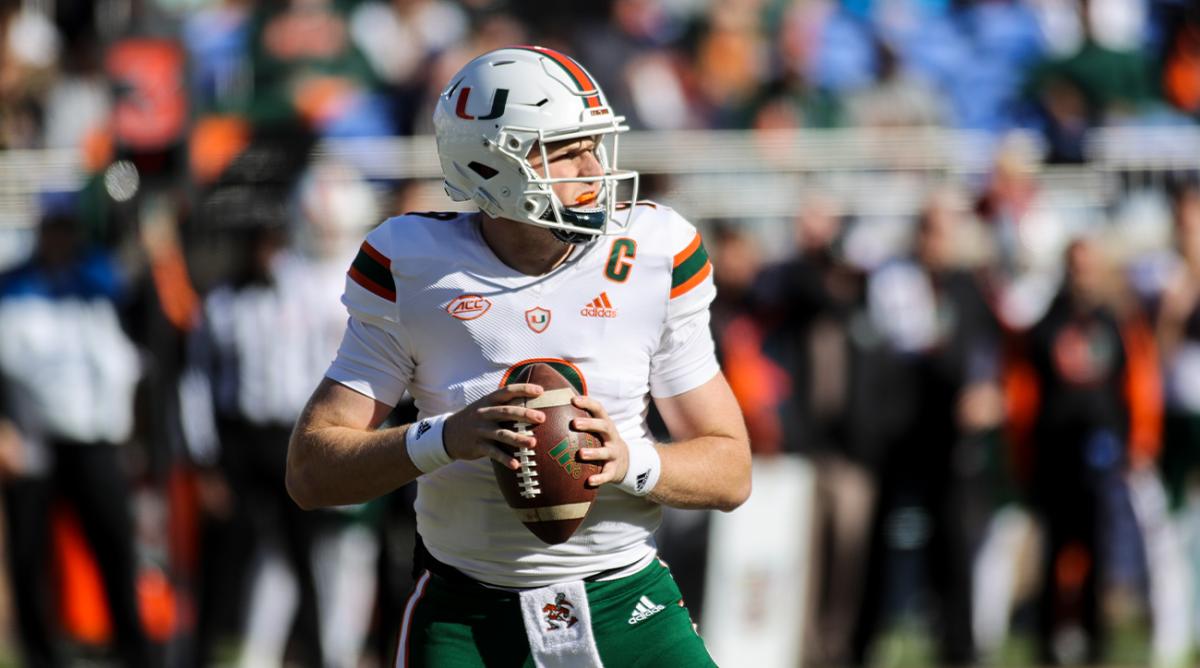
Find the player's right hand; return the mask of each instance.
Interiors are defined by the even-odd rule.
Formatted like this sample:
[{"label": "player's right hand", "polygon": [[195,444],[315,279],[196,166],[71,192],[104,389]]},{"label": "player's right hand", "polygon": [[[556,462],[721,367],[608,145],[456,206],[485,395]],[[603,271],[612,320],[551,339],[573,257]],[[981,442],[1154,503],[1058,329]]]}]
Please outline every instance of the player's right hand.
[{"label": "player's right hand", "polygon": [[512,470],[519,469],[519,463],[511,451],[523,447],[533,448],[537,442],[531,434],[520,434],[510,428],[514,422],[524,422],[531,425],[544,423],[545,415],[542,411],[509,404],[513,399],[538,397],[544,391],[540,385],[518,383],[494,391],[448,417],[443,430],[443,440],[446,451],[454,460],[471,460],[488,457]]}]

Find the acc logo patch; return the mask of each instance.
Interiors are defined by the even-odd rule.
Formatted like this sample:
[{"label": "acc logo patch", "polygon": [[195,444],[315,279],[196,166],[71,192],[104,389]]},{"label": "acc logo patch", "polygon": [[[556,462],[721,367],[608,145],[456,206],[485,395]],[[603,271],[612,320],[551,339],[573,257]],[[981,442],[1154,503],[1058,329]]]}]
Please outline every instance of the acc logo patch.
[{"label": "acc logo patch", "polygon": [[462,320],[473,320],[485,314],[492,307],[492,302],[486,298],[479,295],[471,294],[458,296],[448,304],[445,309],[448,314],[455,318]]}]

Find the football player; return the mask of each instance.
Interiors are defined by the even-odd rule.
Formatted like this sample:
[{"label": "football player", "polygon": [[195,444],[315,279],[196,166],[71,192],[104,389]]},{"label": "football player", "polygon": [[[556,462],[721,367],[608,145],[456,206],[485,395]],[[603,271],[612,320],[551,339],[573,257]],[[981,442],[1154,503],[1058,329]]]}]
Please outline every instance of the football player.
[{"label": "football player", "polygon": [[[289,451],[287,481],[292,498],[307,508],[364,502],[417,479],[418,565],[423,570],[405,609],[396,665],[713,665],[652,538],[664,506],[732,511],[750,494],[750,455],[743,418],[714,356],[708,310],[714,294],[710,263],[696,228],[667,206],[636,200],[637,172],[617,169],[617,135],[628,129],[584,67],[551,49],[521,46],[492,51],[467,64],[442,91],[433,117],[447,194],[479,208],[469,213],[406,214],[386,221],[368,235],[348,273],[343,299],[350,316],[341,349],[296,426]],[[575,419],[575,428],[597,434],[603,446],[580,449],[580,457],[603,466],[588,482],[600,490],[588,518],[568,542],[547,546],[526,529],[501,495],[488,458],[516,471],[515,449],[540,445],[530,435],[505,428],[514,421],[541,424],[545,413],[508,402],[541,394],[540,386],[505,382],[534,361],[550,363],[579,387],[574,403],[592,417]],[[420,411],[419,424],[375,431],[407,389]],[[653,443],[644,420],[652,398],[675,441]]]}]

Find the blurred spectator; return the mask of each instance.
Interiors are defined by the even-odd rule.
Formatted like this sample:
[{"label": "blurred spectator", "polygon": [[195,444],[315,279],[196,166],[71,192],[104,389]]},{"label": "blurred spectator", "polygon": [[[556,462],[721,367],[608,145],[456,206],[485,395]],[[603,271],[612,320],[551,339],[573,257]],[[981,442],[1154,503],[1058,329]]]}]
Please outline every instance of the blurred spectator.
[{"label": "blurred spectator", "polygon": [[379,77],[390,84],[399,85],[415,79],[430,55],[440,52],[459,43],[467,34],[467,18],[459,6],[438,0],[393,0],[389,2],[374,1],[361,3],[352,13],[350,26],[352,35]]},{"label": "blurred spectator", "polygon": [[288,124],[299,120],[319,136],[391,135],[394,130],[386,102],[376,89],[379,82],[368,62],[354,42],[346,12],[348,4],[333,0],[287,0],[258,6],[251,27],[251,41],[253,69],[253,97],[249,114],[256,124]]},{"label": "blurred spectator", "polygon": [[807,127],[820,128],[838,127],[844,123],[845,112],[837,91],[828,83],[819,81],[815,61],[818,57],[817,46],[814,42],[828,17],[821,7],[808,3],[798,3],[790,6],[780,19],[773,58],[778,61],[771,76],[763,80],[736,123],[759,130],[787,129]]},{"label": "blurred spectator", "polygon": [[248,55],[249,51],[249,26],[252,3],[247,0],[221,0],[199,9],[185,19],[181,32],[182,41],[188,51],[191,70],[190,82],[195,108],[202,113],[226,113],[245,110],[250,89]]},{"label": "blurred spectator", "polygon": [[318,381],[340,342],[345,316],[338,298],[362,228],[378,214],[373,191],[352,170],[332,164],[316,164],[300,179],[295,208],[300,220],[291,243],[284,227],[255,227],[243,234],[243,261],[232,282],[214,289],[205,300],[205,329],[193,343],[192,373],[184,380],[193,403],[187,426],[195,459],[205,467],[205,492],[209,515],[205,561],[209,570],[203,586],[201,665],[207,665],[213,643],[221,636],[221,614],[230,614],[221,596],[233,596],[234,611],[245,609],[246,619],[232,631],[245,634],[242,662],[279,664],[285,655],[293,622],[303,664],[356,667],[365,645],[375,589],[375,561],[380,550],[369,506],[319,513],[304,513],[288,498],[282,481],[289,433],[307,398],[307,387]]},{"label": "blurred spectator", "polygon": [[783,367],[792,380],[782,413],[785,431],[784,450],[811,453],[830,447],[839,448],[849,446],[846,423],[851,369],[846,344],[846,327],[862,295],[862,276],[840,256],[838,245],[842,237],[842,215],[836,201],[825,195],[812,195],[806,201],[794,222],[796,250],[794,255],[780,264],[766,268],[757,282],[755,298],[769,329],[765,348]]},{"label": "blurred spectator", "polygon": [[[283,480],[290,429],[304,402],[303,390],[312,380],[313,358],[321,353],[309,333],[314,324],[302,298],[307,281],[303,264],[286,250],[286,235],[281,227],[257,227],[244,232],[237,272],[229,283],[214,290],[204,299],[204,324],[191,346],[191,372],[185,376],[185,424],[194,460],[205,469],[204,499],[210,502],[201,580],[199,665],[206,665],[228,615],[246,614],[248,627],[256,621],[251,587],[258,572],[246,562],[257,556],[260,565],[274,549],[282,553],[294,582],[294,596],[274,599],[281,608],[268,623],[272,636],[249,631],[243,660],[280,664],[292,623],[307,665],[319,665],[322,653],[312,552],[319,516],[301,511],[287,496]],[[275,631],[279,619],[285,626],[281,634]]]},{"label": "blurred spectator", "polygon": [[[970,461],[983,459],[975,450],[982,444],[970,437],[999,425],[998,357],[999,329],[988,308],[975,276],[962,269],[960,255],[966,208],[960,192],[945,188],[930,195],[917,223],[912,258],[886,264],[871,275],[868,290],[870,316],[893,360],[888,364],[893,371],[875,391],[880,399],[900,404],[885,435],[866,588],[855,645],[857,661],[866,661],[873,642],[889,617],[897,612],[930,615],[942,663],[965,666],[975,660],[971,618],[971,567],[977,531],[971,511],[981,491],[972,483]],[[929,593],[928,609],[920,610],[921,592]]]},{"label": "blurred spectator", "polygon": [[0,408],[0,446],[10,578],[17,613],[18,633],[25,666],[64,665],[48,596],[51,576],[51,510],[57,498],[66,498],[77,515],[100,569],[114,632],[114,649],[124,666],[150,666],[149,646],[141,625],[134,582],[136,560],[129,480],[122,463],[122,443],[129,438],[133,424],[133,395],[140,373],[137,353],[118,321],[117,305],[122,296],[121,282],[109,257],[81,246],[78,220],[68,212],[52,212],[43,217],[33,258],[0,278],[0,394],[6,401]]},{"label": "blurred spectator", "polygon": [[889,45],[913,74],[943,90],[949,90],[963,68],[975,65],[971,57],[971,35],[960,29],[949,3],[944,0],[880,0],[872,3],[871,25],[877,39]]},{"label": "blurred spectator", "polygon": [[[734,221],[720,220],[705,237],[708,241],[718,295],[711,306],[711,327],[719,358],[729,380],[730,386],[744,413],[754,454],[773,455],[781,449],[780,403],[787,393],[788,377],[763,353],[763,330],[754,313],[752,287],[760,268],[760,255],[756,238]],[[702,619],[708,557],[710,518],[708,514],[683,509],[665,508],[662,522],[655,535],[664,560],[672,564],[672,571],[695,619]],[[670,437],[657,411],[650,411],[650,424],[664,439]]]},{"label": "blurred spectator", "polygon": [[454,48],[466,38],[469,27],[468,18],[462,8],[455,4],[441,0],[392,0],[388,2],[373,1],[361,3],[351,12],[349,26],[351,36],[392,99],[391,110],[396,129],[404,133],[410,132],[417,120],[415,116],[423,107],[424,77],[431,60],[438,54]]},{"label": "blurred spectator", "polygon": [[1163,468],[1174,506],[1184,503],[1189,481],[1200,462],[1200,187],[1190,184],[1177,189],[1173,197],[1175,244],[1178,261],[1161,297],[1156,324],[1156,335],[1166,378],[1166,437]]},{"label": "blurred spectator", "polygon": [[759,29],[758,16],[753,3],[714,3],[710,8],[708,25],[697,43],[694,64],[695,85],[699,94],[699,102],[707,111],[707,126],[723,128],[738,126],[737,112],[752,100],[760,81],[767,77],[767,45]]},{"label": "blurred spectator", "polygon": [[[364,228],[378,220],[378,203],[373,190],[352,170],[339,164],[329,162],[312,164],[300,182],[297,197],[301,221],[294,246],[303,268],[305,284],[297,287],[310,323],[304,328],[310,341],[310,354],[306,367],[318,380],[339,346],[345,328],[345,310],[340,300],[347,270],[359,248]],[[358,668],[367,640],[377,587],[376,564],[381,550],[377,519],[393,500],[334,509],[324,515],[318,527],[313,557],[323,656],[322,665],[328,668]]]},{"label": "blurred spectator", "polygon": [[1156,334],[1163,366],[1166,406],[1163,452],[1160,464],[1169,502],[1185,539],[1184,550],[1192,583],[1187,595],[1190,601],[1190,646],[1193,650],[1200,638],[1200,507],[1197,503],[1197,475],[1200,470],[1200,186],[1190,183],[1177,188],[1172,194],[1176,262],[1166,284],[1158,306]]},{"label": "blurred spectator", "polygon": [[629,61],[624,71],[625,84],[629,91],[629,107],[640,121],[640,125],[651,130],[669,130],[688,129],[700,126],[703,120],[697,112],[697,105],[693,104],[695,95],[684,82],[687,75],[687,64],[668,52],[649,52]]},{"label": "blurred spectator", "polygon": [[45,146],[55,148],[69,148],[80,147],[99,133],[103,132],[111,114],[112,103],[110,87],[103,70],[98,45],[92,40],[83,39],[77,42],[67,44],[58,75],[45,94]]},{"label": "blurred spectator", "polygon": [[756,239],[732,223],[716,225],[710,237],[713,248],[714,277],[719,293],[711,308],[711,325],[722,365],[729,370],[730,386],[743,410],[753,450],[758,454],[771,454],[781,451],[783,436],[779,410],[783,399],[789,392],[787,376],[763,354],[764,332],[761,323],[755,318],[752,288],[761,265]]},{"label": "blurred spectator", "polygon": [[1063,57],[1051,57],[1031,70],[1029,82],[1029,97],[1037,108],[1041,127],[1049,142],[1048,161],[1079,163],[1085,160],[1083,140],[1086,131],[1099,124],[1116,124],[1146,115],[1158,96],[1152,62],[1143,49],[1140,37],[1144,26],[1144,10],[1139,0],[1091,0],[1082,4],[1084,11],[1084,39],[1078,50]]},{"label": "blurred spectator", "polygon": [[43,127],[41,96],[53,82],[53,74],[59,58],[61,39],[55,28],[42,13],[33,10],[14,0],[6,0],[0,4],[0,148],[34,148],[40,144]]},{"label": "blurred spectator", "polygon": [[1081,237],[1070,244],[1065,254],[1066,273],[1061,290],[1047,313],[1028,335],[1028,353],[1038,384],[1040,400],[1033,426],[1031,500],[1045,527],[1046,537],[1042,568],[1042,592],[1038,607],[1038,636],[1041,661],[1052,664],[1065,661],[1101,662],[1108,639],[1106,620],[1102,608],[1102,588],[1109,566],[1104,538],[1113,525],[1114,513],[1108,499],[1128,462],[1125,446],[1130,434],[1130,403],[1126,391],[1127,355],[1120,324],[1111,308],[1111,276],[1096,241]]},{"label": "blurred spectator", "polygon": [[1060,211],[1048,201],[1036,177],[1040,167],[1036,150],[1025,136],[1014,134],[1006,138],[997,149],[991,173],[976,203],[976,212],[988,228],[994,247],[989,276],[998,316],[1007,328],[1022,331],[1033,325],[1043,314],[1054,296],[1059,278],[1061,254],[1072,230]]},{"label": "blurred spectator", "polygon": [[1085,142],[1088,131],[1099,121],[1095,109],[1090,106],[1085,93],[1078,81],[1054,69],[1048,69],[1040,74],[1036,86],[1036,102],[1040,116],[1041,131],[1048,143],[1047,161],[1051,163],[1081,163],[1085,161]]},{"label": "blurred spectator", "polygon": [[1181,111],[1189,115],[1194,119],[1200,119],[1200,9],[1193,5],[1179,23],[1175,30],[1164,65],[1163,86],[1166,98]]},{"label": "blurred spectator", "polygon": [[696,127],[702,123],[693,103],[694,92],[688,84],[690,62],[675,48],[684,31],[682,21],[660,0],[616,0],[612,5],[608,21],[600,26],[589,25],[572,35],[582,61],[589,63],[589,70],[607,93],[610,105],[626,114],[632,127],[663,130]]},{"label": "blurred spectator", "polygon": [[859,427],[869,422],[860,399],[869,362],[850,332],[863,303],[862,275],[841,256],[842,214],[836,201],[827,195],[816,194],[808,196],[794,223],[795,249],[793,256],[763,272],[756,287],[756,297],[768,327],[763,349],[788,374],[780,412],[784,430],[783,451],[804,454],[815,468],[816,480],[811,582],[815,583],[808,603],[810,627],[802,630],[809,655],[818,664],[842,665],[850,662],[852,633],[859,610],[874,488],[869,471],[873,463],[868,440]]},{"label": "blurred spectator", "polygon": [[879,78],[872,86],[853,92],[846,100],[852,125],[870,128],[908,127],[931,127],[944,125],[947,115],[937,91],[920,79],[905,71],[895,52],[880,41],[878,47]]}]

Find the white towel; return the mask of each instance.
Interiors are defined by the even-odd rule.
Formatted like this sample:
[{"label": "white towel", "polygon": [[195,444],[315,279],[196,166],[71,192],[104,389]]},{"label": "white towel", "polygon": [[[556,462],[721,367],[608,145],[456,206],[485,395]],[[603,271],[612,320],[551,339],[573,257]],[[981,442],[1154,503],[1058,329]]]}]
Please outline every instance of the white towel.
[{"label": "white towel", "polygon": [[585,587],[581,580],[520,592],[522,615],[533,659],[538,668],[567,668],[602,667],[592,630],[589,607]]}]

